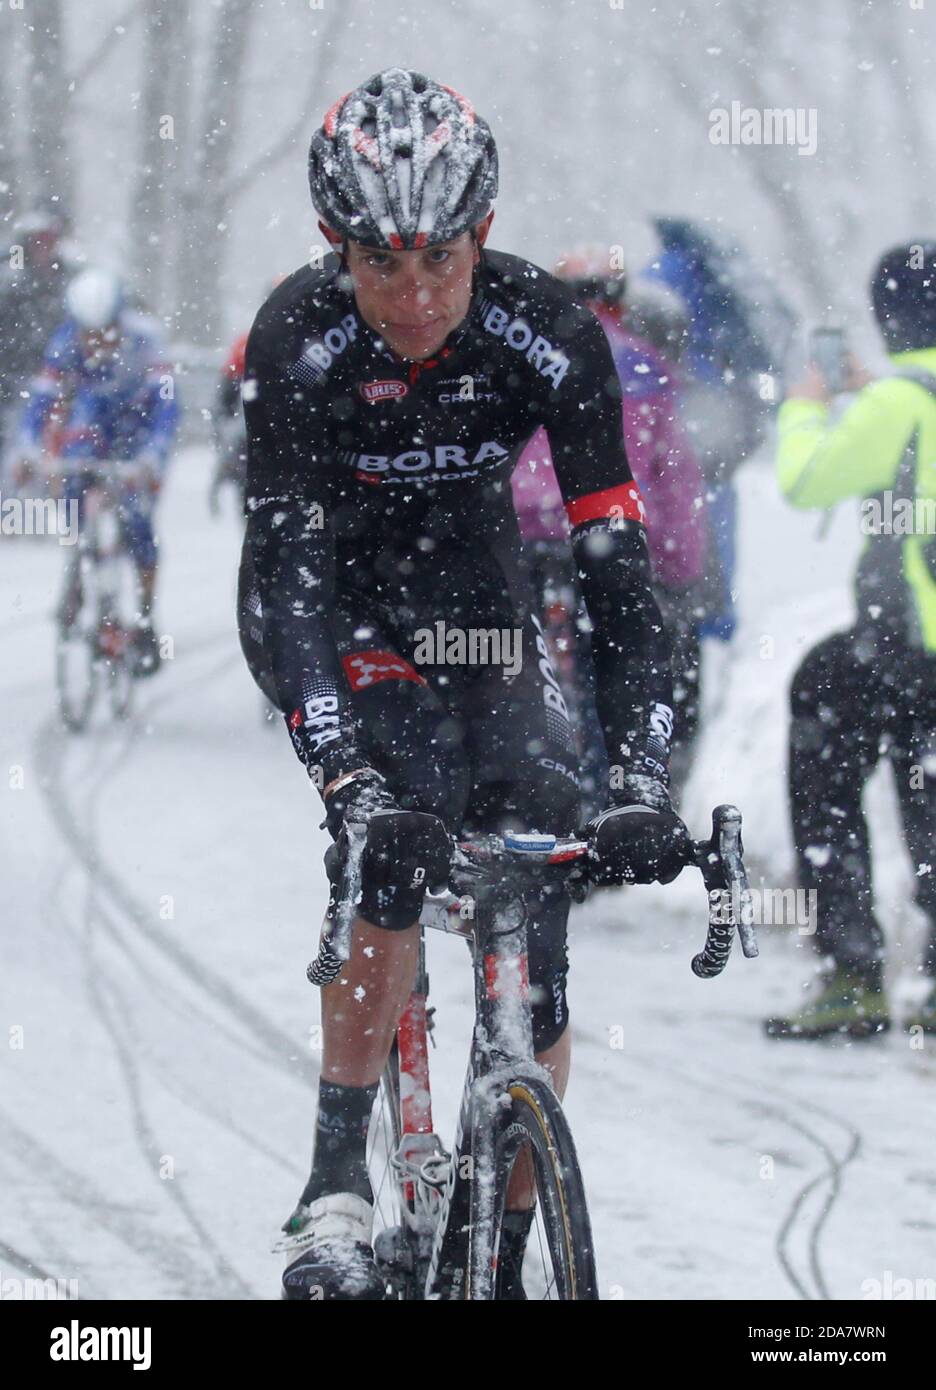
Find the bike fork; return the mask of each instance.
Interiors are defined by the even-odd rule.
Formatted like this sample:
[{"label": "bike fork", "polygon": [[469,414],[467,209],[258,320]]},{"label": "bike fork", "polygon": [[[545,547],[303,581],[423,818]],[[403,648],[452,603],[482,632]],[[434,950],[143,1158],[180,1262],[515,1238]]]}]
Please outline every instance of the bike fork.
[{"label": "bike fork", "polygon": [[494,1247],[497,1196],[494,1180],[497,1139],[510,1116],[504,1102],[515,1062],[528,1069],[533,1063],[533,1038],[526,935],[525,906],[520,897],[502,902],[495,908],[492,931],[484,934],[476,964],[476,1028],[475,1049],[484,1060],[483,1074],[471,1089],[471,1149],[475,1174],[485,1174],[488,1180],[472,1182],[469,1251],[469,1288],[471,1301],[493,1301],[496,1287],[497,1253]]}]

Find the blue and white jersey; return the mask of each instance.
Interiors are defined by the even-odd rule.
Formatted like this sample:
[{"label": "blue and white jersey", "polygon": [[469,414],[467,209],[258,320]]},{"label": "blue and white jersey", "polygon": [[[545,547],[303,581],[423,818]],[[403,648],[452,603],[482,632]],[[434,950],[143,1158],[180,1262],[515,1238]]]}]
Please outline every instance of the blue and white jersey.
[{"label": "blue and white jersey", "polygon": [[179,411],[171,371],[150,318],[124,310],[119,319],[120,338],[114,351],[104,356],[88,355],[83,333],[72,319],[65,320],[53,334],[45,351],[42,368],[29,384],[29,397],[21,416],[20,445],[27,456],[47,450],[62,458],[115,459],[129,460],[144,457],[161,472],[165,467],[177,427]]}]

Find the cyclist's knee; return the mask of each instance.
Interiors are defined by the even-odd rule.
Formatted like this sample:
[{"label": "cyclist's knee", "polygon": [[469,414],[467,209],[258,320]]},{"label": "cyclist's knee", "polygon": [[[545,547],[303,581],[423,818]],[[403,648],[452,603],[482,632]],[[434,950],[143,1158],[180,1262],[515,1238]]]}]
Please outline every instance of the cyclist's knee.
[{"label": "cyclist's knee", "polygon": [[532,1015],[532,1027],[534,1052],[538,1054],[548,1050],[556,1044],[568,1026],[569,1014],[566,992],[566,970],[552,972],[540,982],[531,981]]}]

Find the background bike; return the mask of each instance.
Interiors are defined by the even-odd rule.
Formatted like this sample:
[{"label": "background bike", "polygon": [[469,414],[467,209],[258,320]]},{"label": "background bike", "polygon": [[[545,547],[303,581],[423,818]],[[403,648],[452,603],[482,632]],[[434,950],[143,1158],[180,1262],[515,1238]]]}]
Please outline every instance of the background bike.
[{"label": "background bike", "polygon": [[[557,879],[580,901],[587,891],[585,838],[524,835],[482,837],[460,844],[453,855],[450,892],[428,896],[420,923],[466,938],[474,964],[476,1020],[455,1139],[447,1152],[433,1129],[428,1049],[432,1012],[429,1008],[424,929],[421,934],[416,980],[389,1057],[370,1134],[369,1170],[375,1198],[375,1255],[394,1297],[405,1300],[494,1300],[515,1297],[567,1300],[597,1300],[598,1284],[586,1197],[571,1132],[548,1072],[534,1060],[525,932],[532,887]],[[696,975],[708,979],[724,969],[737,930],[746,957],[757,955],[742,853],[740,812],[723,805],[714,811],[712,839],[693,844],[691,861],[701,868],[710,903],[707,943],[691,964]],[[349,826],[346,863],[334,922],[307,974],[313,984],[330,984],[350,957],[354,905],[358,898],[365,829]],[[534,1213],[521,1284],[499,1258],[506,1202],[532,1190]]]},{"label": "background bike", "polygon": [[78,464],[66,471],[71,496],[81,491],[82,522],[76,543],[68,548],[57,620],[55,672],[58,707],[64,725],[75,732],[87,728],[99,694],[104,691],[112,715],[125,720],[131,712],[136,668],[133,627],[126,618],[134,610],[136,591],[134,568],[124,546],[119,510],[120,493],[133,483],[135,476],[133,463],[95,461],[92,465]]}]

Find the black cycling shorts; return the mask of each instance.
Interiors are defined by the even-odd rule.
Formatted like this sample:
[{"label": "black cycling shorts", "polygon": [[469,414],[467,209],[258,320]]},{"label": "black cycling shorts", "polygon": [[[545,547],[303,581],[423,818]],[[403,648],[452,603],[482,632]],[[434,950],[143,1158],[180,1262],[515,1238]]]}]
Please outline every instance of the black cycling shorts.
[{"label": "black cycling shorts", "polygon": [[[502,643],[501,660],[453,665],[444,659],[452,640],[439,633],[432,661],[421,660],[412,640],[412,611],[407,611],[405,624],[391,608],[345,590],[330,621],[348,684],[360,745],[401,807],[437,814],[450,833],[528,830],[566,834],[577,829],[580,815],[577,764],[572,730],[537,618],[530,611],[519,615],[509,643]],[[568,1017],[565,995],[568,897],[554,887],[545,889],[527,933],[536,1051],[549,1047],[563,1033]],[[257,683],[274,706],[279,704],[263,645],[263,614],[246,547],[239,580],[239,632],[245,659]]]}]

